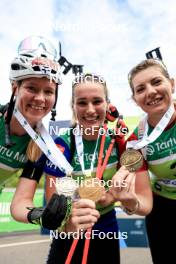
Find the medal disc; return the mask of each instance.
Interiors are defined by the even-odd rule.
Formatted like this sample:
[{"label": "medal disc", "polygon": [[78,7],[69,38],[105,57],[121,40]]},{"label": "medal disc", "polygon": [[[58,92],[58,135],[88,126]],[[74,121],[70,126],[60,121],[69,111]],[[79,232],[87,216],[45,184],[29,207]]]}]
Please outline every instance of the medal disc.
[{"label": "medal disc", "polygon": [[73,198],[76,192],[79,185],[78,184],[72,177],[64,176],[66,177],[58,178],[56,180],[56,189],[58,193],[58,194],[62,194],[68,197],[72,197]]},{"label": "medal disc", "polygon": [[124,166],[131,172],[138,170],[142,166],[143,162],[143,158],[142,154],[138,151],[134,149],[127,149],[127,150],[123,152],[121,156],[120,161],[121,166]]},{"label": "medal disc", "polygon": [[88,179],[82,182],[78,189],[78,193],[81,199],[82,198],[89,199],[95,202],[96,202],[101,198],[105,191],[105,189],[100,180],[96,178],[90,178],[92,179]]}]

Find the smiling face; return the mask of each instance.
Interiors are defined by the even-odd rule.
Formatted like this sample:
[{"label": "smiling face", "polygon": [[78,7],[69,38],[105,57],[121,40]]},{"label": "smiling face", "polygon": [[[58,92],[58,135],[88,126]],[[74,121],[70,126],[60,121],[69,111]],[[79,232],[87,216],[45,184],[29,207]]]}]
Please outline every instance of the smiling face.
[{"label": "smiling face", "polygon": [[172,94],[174,91],[174,81],[168,78],[166,78],[159,67],[157,66],[152,66],[139,72],[132,78],[133,92],[133,98],[139,107],[140,106],[148,115],[149,119],[151,119],[155,118],[160,119],[163,115],[168,109],[172,101]]},{"label": "smiling face", "polygon": [[50,80],[44,77],[45,78],[32,78],[24,79],[21,84],[17,88],[16,97],[17,95],[17,106],[19,110],[22,114],[33,127],[37,124],[38,120],[39,121],[50,112],[53,106],[55,101],[56,83],[54,82],[50,82]]},{"label": "smiling face", "polygon": [[[106,114],[107,105],[105,91],[103,84],[96,82],[86,81],[88,82],[76,84],[74,88],[73,110],[77,120],[79,123],[83,128],[83,130],[88,132],[92,131],[92,128],[99,128],[104,122]],[[94,133],[85,133],[84,138],[91,140],[92,139],[96,139],[98,133],[92,134]]]}]

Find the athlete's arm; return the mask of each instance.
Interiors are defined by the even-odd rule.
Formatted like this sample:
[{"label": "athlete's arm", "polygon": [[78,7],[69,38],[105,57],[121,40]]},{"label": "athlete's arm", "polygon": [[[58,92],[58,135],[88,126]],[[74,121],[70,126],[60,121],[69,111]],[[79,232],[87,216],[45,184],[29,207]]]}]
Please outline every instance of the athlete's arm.
[{"label": "athlete's arm", "polygon": [[56,189],[55,185],[56,187],[56,179],[58,179],[54,176],[50,175],[46,175],[46,182],[45,187],[46,185],[45,192],[45,196],[47,201],[49,201],[53,194],[53,193],[57,193]]},{"label": "athlete's arm", "polygon": [[35,192],[37,186],[37,182],[34,180],[28,179],[23,177],[19,179],[19,182],[14,195],[11,205],[11,213],[14,219],[21,222],[28,223],[27,214],[28,216],[29,210],[26,208],[29,207],[34,207],[33,200]]},{"label": "athlete's arm", "polygon": [[152,208],[153,203],[152,198],[152,194],[148,172],[145,170],[134,173],[130,173],[128,170],[123,167],[121,167],[112,178],[112,185],[109,190],[106,194],[99,202],[101,204],[105,206],[115,202],[120,201],[124,209],[128,214],[132,214],[145,215],[149,214]]}]

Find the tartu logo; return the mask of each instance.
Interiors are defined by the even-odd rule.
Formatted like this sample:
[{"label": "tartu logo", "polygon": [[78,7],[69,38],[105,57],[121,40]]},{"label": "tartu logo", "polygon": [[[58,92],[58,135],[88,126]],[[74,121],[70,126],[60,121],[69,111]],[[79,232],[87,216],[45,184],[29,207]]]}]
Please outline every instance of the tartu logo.
[{"label": "tartu logo", "polygon": [[154,147],[152,145],[148,145],[146,150],[146,154],[149,156],[154,154]]},{"label": "tartu logo", "polygon": [[162,152],[168,150],[172,150],[172,151],[176,149],[176,139],[174,138],[169,138],[169,140],[165,141],[156,142],[155,144],[151,145],[147,145],[146,150],[147,155],[149,155],[149,156],[154,154],[155,150],[158,152]]},{"label": "tartu logo", "polygon": [[170,138],[169,140],[162,142],[155,143],[155,145],[157,149],[157,151],[162,151],[168,149],[172,149],[170,148],[176,147],[176,139],[174,138]]}]

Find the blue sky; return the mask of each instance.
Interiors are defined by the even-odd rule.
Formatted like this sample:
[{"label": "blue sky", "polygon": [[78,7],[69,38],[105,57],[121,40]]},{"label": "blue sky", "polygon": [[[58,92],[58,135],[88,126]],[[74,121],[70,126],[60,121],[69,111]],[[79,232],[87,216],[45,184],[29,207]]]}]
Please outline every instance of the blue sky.
[{"label": "blue sky", "polygon": [[[176,4],[174,0],[130,0],[126,1],[120,0],[74,0],[76,1],[66,0],[61,1],[57,0],[33,0],[25,2],[21,0],[12,1],[8,0],[4,0],[0,2],[0,8],[1,12],[0,21],[1,26],[0,31],[0,55],[1,103],[5,103],[10,98],[10,83],[8,78],[10,61],[15,57],[19,42],[26,37],[32,35],[41,35],[46,37],[51,40],[56,47],[58,46],[58,41],[61,41],[63,55],[74,64],[84,64],[84,72],[94,72],[103,75],[107,81],[110,93],[111,100],[118,108],[121,113],[125,115],[135,115],[141,113],[130,98],[131,96],[130,89],[127,82],[127,74],[132,67],[144,58],[146,52],[159,46],[161,50],[164,60],[172,76],[176,77],[176,35],[175,31],[176,19],[175,12],[176,8]],[[70,73],[63,78],[63,84],[60,88],[58,102],[58,114],[57,119],[69,119],[72,111],[68,111],[70,103],[69,97],[71,97],[71,80],[73,76]]]}]

